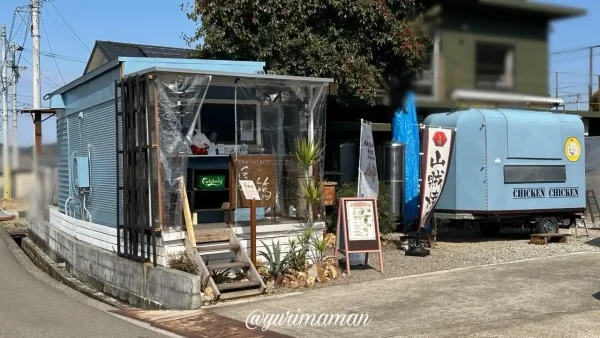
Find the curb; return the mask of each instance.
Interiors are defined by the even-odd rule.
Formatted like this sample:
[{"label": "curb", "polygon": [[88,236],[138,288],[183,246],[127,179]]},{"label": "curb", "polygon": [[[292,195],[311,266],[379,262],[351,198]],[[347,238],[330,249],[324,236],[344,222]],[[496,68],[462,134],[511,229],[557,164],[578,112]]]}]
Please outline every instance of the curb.
[{"label": "curb", "polygon": [[52,278],[78,292],[86,296],[116,308],[124,310],[138,309],[127,305],[113,298],[107,296],[99,291],[68,275],[66,271],[58,266],[52,259],[39,248],[27,237],[22,238],[21,243],[22,247],[19,247],[4,228],[0,226],[0,235],[8,245],[8,247],[19,262],[22,265],[28,270],[30,270],[27,266],[35,265]]}]

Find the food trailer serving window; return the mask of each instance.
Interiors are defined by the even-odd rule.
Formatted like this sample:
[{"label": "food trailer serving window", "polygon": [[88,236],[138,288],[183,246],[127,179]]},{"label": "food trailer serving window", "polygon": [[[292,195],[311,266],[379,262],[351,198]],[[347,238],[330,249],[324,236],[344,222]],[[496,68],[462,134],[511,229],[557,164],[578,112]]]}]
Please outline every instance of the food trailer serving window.
[{"label": "food trailer serving window", "polygon": [[563,165],[506,165],[504,168],[504,184],[529,183],[559,183],[566,182],[566,167]]}]

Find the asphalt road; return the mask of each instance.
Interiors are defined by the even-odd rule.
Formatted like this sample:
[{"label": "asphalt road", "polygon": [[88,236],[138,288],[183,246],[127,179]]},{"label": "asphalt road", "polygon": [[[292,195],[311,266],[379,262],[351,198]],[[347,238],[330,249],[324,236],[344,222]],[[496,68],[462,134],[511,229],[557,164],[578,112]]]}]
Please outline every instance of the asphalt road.
[{"label": "asphalt road", "polygon": [[371,321],[367,326],[354,327],[329,325],[290,325],[270,326],[271,330],[297,337],[524,337],[600,337],[600,269],[600,253],[583,253],[503,264],[453,270],[404,278],[394,278],[364,283],[318,289],[291,296],[266,298],[262,300],[216,307],[208,310],[220,315],[243,321],[251,314],[264,318],[268,315],[284,314],[288,311],[309,314],[369,314]]},{"label": "asphalt road", "polygon": [[173,337],[174,335],[162,332],[141,323],[136,325],[133,320],[123,319],[107,312],[111,307],[87,297],[57,282],[36,267],[20,249],[13,243],[8,243],[0,235],[0,337],[140,337]]}]

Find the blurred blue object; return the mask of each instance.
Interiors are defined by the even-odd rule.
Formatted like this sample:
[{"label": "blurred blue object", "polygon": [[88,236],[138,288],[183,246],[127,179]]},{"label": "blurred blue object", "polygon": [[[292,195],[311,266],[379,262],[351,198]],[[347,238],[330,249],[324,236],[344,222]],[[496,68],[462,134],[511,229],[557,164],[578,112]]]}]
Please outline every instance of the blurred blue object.
[{"label": "blurred blue object", "polygon": [[398,142],[405,145],[405,211],[404,220],[405,228],[418,217],[419,171],[420,164],[419,157],[420,145],[419,128],[417,122],[415,96],[413,92],[407,92],[404,107],[400,107],[394,114],[392,125],[392,138],[394,142]]}]

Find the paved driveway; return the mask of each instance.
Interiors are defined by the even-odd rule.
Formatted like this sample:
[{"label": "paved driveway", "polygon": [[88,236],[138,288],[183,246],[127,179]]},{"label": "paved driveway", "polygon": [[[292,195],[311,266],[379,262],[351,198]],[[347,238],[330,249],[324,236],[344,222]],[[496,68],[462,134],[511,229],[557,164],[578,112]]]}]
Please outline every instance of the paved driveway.
[{"label": "paved driveway", "polygon": [[405,278],[390,279],[352,285],[314,290],[302,294],[216,307],[209,310],[229,318],[245,321],[248,314],[261,312],[275,314],[290,311],[319,314],[326,313],[368,313],[373,321],[365,327],[285,326],[278,327],[270,326],[271,330],[298,337],[465,337],[600,337],[600,253],[585,253],[491,266],[470,268]]},{"label": "paved driveway", "polygon": [[12,243],[7,243],[3,234],[0,238],[0,337],[111,337],[145,337],[168,337],[156,331],[134,324],[130,321],[119,318],[106,312],[110,307],[95,301],[57,282],[36,267],[22,251]]}]

